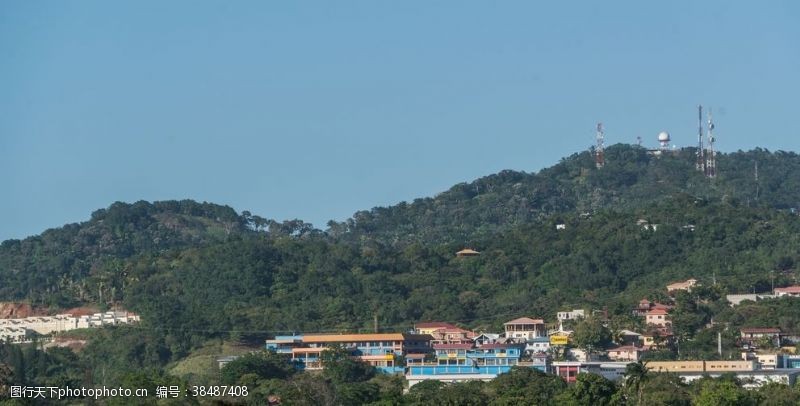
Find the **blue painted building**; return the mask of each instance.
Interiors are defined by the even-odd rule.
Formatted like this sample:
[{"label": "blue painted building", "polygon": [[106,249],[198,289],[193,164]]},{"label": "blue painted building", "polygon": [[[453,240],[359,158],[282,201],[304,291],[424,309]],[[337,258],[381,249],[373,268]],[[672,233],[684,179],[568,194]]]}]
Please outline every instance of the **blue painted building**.
[{"label": "blue painted building", "polygon": [[434,345],[434,359],[407,359],[407,365],[406,378],[411,386],[425,380],[436,380],[448,382],[454,382],[472,380],[481,380],[488,381],[500,374],[508,372],[515,366],[521,366],[535,368],[545,372],[547,368],[547,362],[546,357],[536,357],[531,361],[521,361],[525,348],[525,344],[488,344],[478,347],[468,344],[442,344]]},{"label": "blue painted building", "polygon": [[266,348],[277,353],[290,355],[292,360],[300,369],[309,370],[322,369],[321,356],[322,352],[331,347],[337,347],[344,348],[354,358],[362,361],[385,373],[404,373],[403,358],[421,359],[431,352],[430,342],[432,337],[428,335],[397,333],[386,333],[384,334],[311,334],[292,336],[278,336],[271,340],[266,340]]}]

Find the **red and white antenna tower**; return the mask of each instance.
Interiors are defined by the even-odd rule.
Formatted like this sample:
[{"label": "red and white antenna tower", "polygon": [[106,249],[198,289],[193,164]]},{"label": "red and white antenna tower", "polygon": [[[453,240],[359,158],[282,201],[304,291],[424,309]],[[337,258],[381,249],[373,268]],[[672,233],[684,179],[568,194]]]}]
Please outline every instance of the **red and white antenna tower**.
[{"label": "red and white antenna tower", "polygon": [[604,136],[603,127],[602,123],[598,123],[596,129],[597,130],[596,137],[596,144],[595,153],[596,167],[601,169],[604,165]]},{"label": "red and white antenna tower", "polygon": [[715,139],[713,135],[713,131],[715,127],[713,121],[711,109],[709,109],[708,120],[708,132],[707,136],[708,142],[708,150],[706,153],[705,173],[707,177],[712,178],[716,178],[716,165],[714,145]]},{"label": "red and white antenna tower", "polygon": [[706,173],[706,164],[704,155],[703,134],[702,105],[698,105],[698,145],[696,155],[697,156],[696,163],[696,168],[698,171]]}]

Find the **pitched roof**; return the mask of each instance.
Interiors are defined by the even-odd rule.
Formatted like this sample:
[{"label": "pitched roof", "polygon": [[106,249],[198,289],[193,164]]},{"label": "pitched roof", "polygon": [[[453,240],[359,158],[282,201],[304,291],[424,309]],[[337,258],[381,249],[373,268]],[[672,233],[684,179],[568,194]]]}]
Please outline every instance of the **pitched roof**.
[{"label": "pitched roof", "polygon": [[433,337],[429,334],[420,334],[406,333],[402,333],[402,337],[403,336],[405,340],[422,341],[429,341],[433,340]]},{"label": "pitched roof", "polygon": [[450,344],[434,344],[433,347],[435,350],[462,349],[471,349],[475,347],[472,343],[460,344],[456,344],[452,343]]},{"label": "pitched roof", "polygon": [[433,321],[431,322],[421,322],[415,324],[415,328],[419,329],[424,328],[424,329],[437,328],[435,329],[444,328],[459,328],[451,323],[445,322],[441,322]]},{"label": "pitched roof", "polygon": [[457,256],[463,256],[476,255],[480,255],[480,252],[479,252],[472,249],[466,248],[461,250],[456,253]]},{"label": "pitched roof", "polygon": [[479,348],[484,349],[503,349],[514,348],[518,348],[522,347],[522,344],[506,344],[496,343],[493,343],[489,344],[485,344]]},{"label": "pitched roof", "polygon": [[774,291],[776,293],[800,293],[800,286],[796,285],[795,286],[791,286],[780,288],[775,288]]},{"label": "pitched roof", "polygon": [[609,349],[606,351],[611,352],[632,351],[642,352],[647,350],[643,348],[630,345],[626,345],[628,346],[622,346],[614,348]]},{"label": "pitched roof", "polygon": [[400,333],[385,333],[383,334],[312,334],[304,335],[302,340],[305,343],[315,342],[322,343],[351,342],[364,341],[404,341],[404,335]]},{"label": "pitched roof", "polygon": [[646,315],[667,315],[668,313],[669,312],[665,309],[661,308],[655,308],[646,312]]},{"label": "pitched roof", "polygon": [[782,331],[778,328],[742,328],[741,331],[743,333],[753,333],[757,334],[762,333],[779,333]]},{"label": "pitched roof", "polygon": [[522,317],[510,321],[503,324],[505,325],[516,324],[544,324],[544,323],[543,319],[534,319],[526,317]]}]

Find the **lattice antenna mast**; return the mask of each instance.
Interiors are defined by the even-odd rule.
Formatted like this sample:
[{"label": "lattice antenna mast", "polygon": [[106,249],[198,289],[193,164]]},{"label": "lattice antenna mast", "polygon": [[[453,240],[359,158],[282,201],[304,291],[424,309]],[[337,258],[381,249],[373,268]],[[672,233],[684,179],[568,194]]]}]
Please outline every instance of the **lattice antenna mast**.
[{"label": "lattice antenna mast", "polygon": [[706,169],[704,153],[703,136],[702,105],[698,105],[698,145],[696,154],[697,158],[696,161],[696,170],[706,173]]},{"label": "lattice antenna mast", "polygon": [[709,109],[708,118],[708,132],[707,136],[708,146],[708,150],[706,153],[706,176],[710,178],[715,178],[717,174],[716,169],[716,163],[714,145],[715,139],[713,133],[713,131],[715,128],[713,121],[711,109]]},{"label": "lattice antenna mast", "polygon": [[602,123],[598,123],[596,129],[596,146],[595,151],[596,167],[601,169],[604,165],[604,132]]},{"label": "lattice antenna mast", "polygon": [[758,171],[758,161],[756,160],[754,164],[754,178],[756,186],[756,191],[755,200],[758,201],[760,189]]}]

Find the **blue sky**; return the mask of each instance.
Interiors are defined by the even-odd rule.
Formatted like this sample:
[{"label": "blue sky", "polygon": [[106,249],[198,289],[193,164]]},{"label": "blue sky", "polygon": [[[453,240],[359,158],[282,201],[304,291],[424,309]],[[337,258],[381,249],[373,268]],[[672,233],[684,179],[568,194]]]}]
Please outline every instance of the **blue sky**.
[{"label": "blue sky", "polygon": [[340,2],[106,1],[6,1],[0,8],[0,240],[38,234],[45,229],[88,219],[91,212],[117,201],[193,199],[224,204],[274,219],[301,218],[323,228],[328,219],[344,220],[355,211],[435,194],[453,185],[505,169],[536,171],[593,144],[595,122],[605,122],[607,143],[634,142],[638,135],[653,146],[657,132],[667,129],[678,146],[695,144],[697,103],[714,107],[719,148],[724,151],[762,147],[772,150],[800,150],[797,96],[800,92],[800,5],[791,1],[746,5],[741,2],[559,2],[385,1],[372,0]]}]

